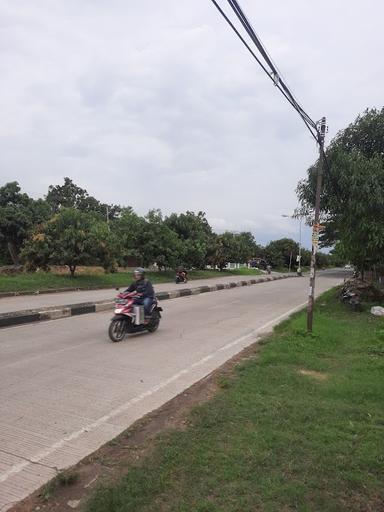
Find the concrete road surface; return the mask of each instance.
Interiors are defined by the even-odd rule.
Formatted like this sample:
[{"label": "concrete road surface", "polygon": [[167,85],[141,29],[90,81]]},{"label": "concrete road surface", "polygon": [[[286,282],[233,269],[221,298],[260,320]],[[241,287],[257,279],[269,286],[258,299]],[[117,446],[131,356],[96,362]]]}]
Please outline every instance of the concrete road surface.
[{"label": "concrete road surface", "polygon": [[[0,510],[4,512],[10,505],[26,496],[56,474],[56,471],[75,463],[118,434],[143,415],[161,405],[212,371],[291,313],[305,304],[309,280],[296,278],[265,283],[252,286],[169,300],[164,305],[164,317],[157,333],[135,335],[115,345],[108,340],[107,331],[110,313],[100,313],[30,325],[7,328],[0,331]],[[322,292],[339,283],[342,278],[331,274],[318,277],[317,292]]]},{"label": "concrete road surface", "polygon": [[[28,309],[32,309],[49,306],[60,306],[93,301],[112,300],[118,293],[114,288],[107,289],[65,292],[20,296],[0,298],[0,313],[6,313]],[[190,280],[186,285],[182,284],[176,285],[175,282],[171,282],[154,285],[155,292],[168,291],[187,287],[192,288],[204,285],[212,285],[234,281],[249,280],[260,277],[256,275],[236,276],[227,275],[223,277],[194,280]],[[127,274],[127,287],[132,280],[131,276]]]}]

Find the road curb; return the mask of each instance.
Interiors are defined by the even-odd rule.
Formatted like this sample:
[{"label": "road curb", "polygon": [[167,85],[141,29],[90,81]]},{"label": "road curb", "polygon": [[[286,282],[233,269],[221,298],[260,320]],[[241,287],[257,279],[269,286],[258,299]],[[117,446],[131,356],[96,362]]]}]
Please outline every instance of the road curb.
[{"label": "road curb", "polygon": [[[114,302],[109,300],[105,301],[100,301],[79,303],[61,306],[56,306],[5,313],[0,314],[0,328],[44,321],[49,320],[53,320],[86,314],[99,312],[113,309]],[[210,285],[206,285],[193,288],[184,288],[168,291],[170,292],[159,292],[156,296],[159,301],[167,300],[217,291],[239,287],[248,286],[269,281],[285,279],[294,276],[285,274],[277,276],[268,276],[247,280]]]},{"label": "road curb", "polygon": [[112,285],[110,286],[99,286],[77,287],[73,287],[57,288],[37,290],[30,291],[10,292],[0,292],[0,299],[3,298],[25,296],[33,295],[52,294],[68,292],[85,291],[109,290],[118,289],[122,285]]}]

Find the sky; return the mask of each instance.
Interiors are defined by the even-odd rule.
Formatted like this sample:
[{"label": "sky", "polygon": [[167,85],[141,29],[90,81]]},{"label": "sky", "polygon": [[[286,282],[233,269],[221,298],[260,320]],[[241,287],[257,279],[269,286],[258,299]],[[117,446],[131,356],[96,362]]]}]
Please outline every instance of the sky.
[{"label": "sky", "polygon": [[[66,175],[101,201],[129,206],[142,215],[152,208],[159,208],[165,213],[203,210],[215,230],[251,231],[259,243],[287,236],[298,240],[299,222],[281,216],[291,214],[297,205],[295,188],[317,156],[317,146],[299,117],[264,74],[220,16],[210,0],[139,0],[0,0],[0,185],[16,180],[25,192],[36,198],[46,195],[49,184],[60,184]],[[326,115],[329,128],[326,143],[367,108],[383,106],[384,67],[380,64],[384,50],[383,20],[384,4],[381,0],[324,0],[320,3],[306,0],[275,1],[241,0],[240,4],[287,83],[305,109],[315,121]],[[310,246],[309,227],[303,231],[303,245]],[[226,0],[219,0],[229,13]]]}]

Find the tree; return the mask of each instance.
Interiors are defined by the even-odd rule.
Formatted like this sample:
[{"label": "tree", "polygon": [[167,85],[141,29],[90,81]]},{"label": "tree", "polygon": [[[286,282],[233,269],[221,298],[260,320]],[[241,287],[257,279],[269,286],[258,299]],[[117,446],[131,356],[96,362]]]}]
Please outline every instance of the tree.
[{"label": "tree", "polygon": [[40,199],[36,201],[24,193],[21,193],[21,188],[17,182],[10,182],[0,188],[0,239],[2,246],[6,247],[13,263],[16,265],[20,264],[19,253],[22,245],[30,234],[34,225],[44,221],[48,218],[49,213],[49,209],[46,203]]},{"label": "tree", "polygon": [[297,243],[293,240],[288,238],[283,238],[278,240],[272,241],[267,245],[265,250],[267,259],[270,264],[274,267],[280,267],[284,266],[288,268],[291,265],[292,268],[295,264],[296,258],[299,252],[299,247]]},{"label": "tree", "polygon": [[109,270],[114,260],[114,252],[108,228],[105,222],[103,224],[95,215],[70,208],[63,208],[47,222],[38,227],[30,240],[26,243],[22,253],[28,267],[33,268],[38,267],[47,268],[50,264],[67,265],[73,278],[78,265],[84,265],[97,262]]},{"label": "tree", "polygon": [[182,243],[183,250],[181,255],[182,259],[179,263],[184,265],[188,268],[194,267],[197,268],[205,268],[208,250],[208,248],[212,240],[212,230],[205,216],[205,213],[200,211],[196,214],[190,211],[186,211],[188,212],[179,214],[173,213],[169,217],[165,218],[164,222],[167,227],[177,234]]},{"label": "tree", "polygon": [[92,196],[89,195],[87,191],[74,183],[69,177],[64,177],[64,185],[49,186],[46,198],[47,203],[49,204],[53,213],[59,212],[61,208],[74,208],[86,212],[92,212],[99,213],[101,218],[111,220],[118,218],[121,212],[121,208],[116,205],[109,205],[102,203]]},{"label": "tree", "polygon": [[229,262],[233,262],[237,261],[238,249],[235,238],[234,234],[230,232],[226,232],[219,235],[215,235],[212,243],[208,260],[211,265],[216,266],[221,270],[223,270]]},{"label": "tree", "polygon": [[146,222],[144,218],[136,214],[130,206],[122,209],[120,217],[116,219],[111,228],[115,235],[116,239],[116,243],[119,249],[118,258],[121,265],[126,266],[132,258],[140,261],[142,265],[144,258],[143,249],[143,234],[146,228]]},{"label": "tree", "polygon": [[320,268],[326,267],[329,266],[330,262],[330,256],[324,252],[318,251],[316,254],[316,265]]},{"label": "tree", "polygon": [[59,212],[61,208],[68,208],[83,209],[82,206],[89,196],[86,190],[76,185],[69,177],[64,177],[64,185],[49,186],[46,200],[54,213]]},{"label": "tree", "polygon": [[344,266],[347,262],[348,264],[348,259],[344,253],[344,251],[342,246],[338,241],[330,252],[330,263],[334,266],[339,267]]},{"label": "tree", "polygon": [[[322,246],[329,246],[338,242],[345,258],[355,264],[362,270],[371,266],[384,263],[384,226],[382,219],[384,208],[384,108],[380,110],[368,110],[353,123],[335,137],[327,151],[327,160],[329,164],[324,172],[324,185],[321,198],[322,222],[326,227],[321,237]],[[314,207],[316,164],[308,170],[307,178],[299,183],[297,190],[302,206],[309,211]]]},{"label": "tree", "polygon": [[214,235],[212,241],[208,255],[207,260],[209,264],[219,267],[220,271],[224,269],[228,263],[247,263],[251,258],[256,256],[260,251],[260,247],[257,245],[253,236],[250,232],[244,232],[238,233],[226,232],[219,235]]},{"label": "tree", "polygon": [[145,219],[145,223],[142,230],[139,234],[138,241],[138,245],[141,255],[143,265],[147,266],[156,263],[159,269],[171,268],[175,268],[182,258],[183,250],[183,244],[175,232],[170,229],[163,221],[163,218],[160,210],[150,210]]},{"label": "tree", "polygon": [[310,266],[311,262],[311,251],[304,248],[302,248],[301,251],[301,266]]},{"label": "tree", "polygon": [[92,263],[102,266],[106,272],[114,272],[117,270],[118,256],[120,251],[120,247],[115,233],[111,231],[107,223],[96,218],[91,221],[89,232],[89,236],[91,247],[90,252]]},{"label": "tree", "polygon": [[249,232],[242,232],[235,235],[236,242],[238,247],[237,262],[243,263],[248,262],[251,258],[256,256],[260,251],[260,250],[256,243],[254,236]]}]

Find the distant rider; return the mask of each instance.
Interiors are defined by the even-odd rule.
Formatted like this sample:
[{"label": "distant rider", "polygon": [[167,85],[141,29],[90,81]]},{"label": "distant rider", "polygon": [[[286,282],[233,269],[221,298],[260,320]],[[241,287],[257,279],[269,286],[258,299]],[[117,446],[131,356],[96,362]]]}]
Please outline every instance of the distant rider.
[{"label": "distant rider", "polygon": [[135,298],[135,304],[143,305],[146,318],[148,319],[151,314],[151,307],[153,303],[155,295],[153,287],[150,281],[145,278],[145,272],[143,268],[140,267],[134,270],[134,277],[135,281],[127,288],[126,292],[130,293],[135,291],[139,296]]},{"label": "distant rider", "polygon": [[187,283],[188,278],[188,274],[184,267],[180,266],[177,270],[176,279],[177,282],[182,282]]}]

